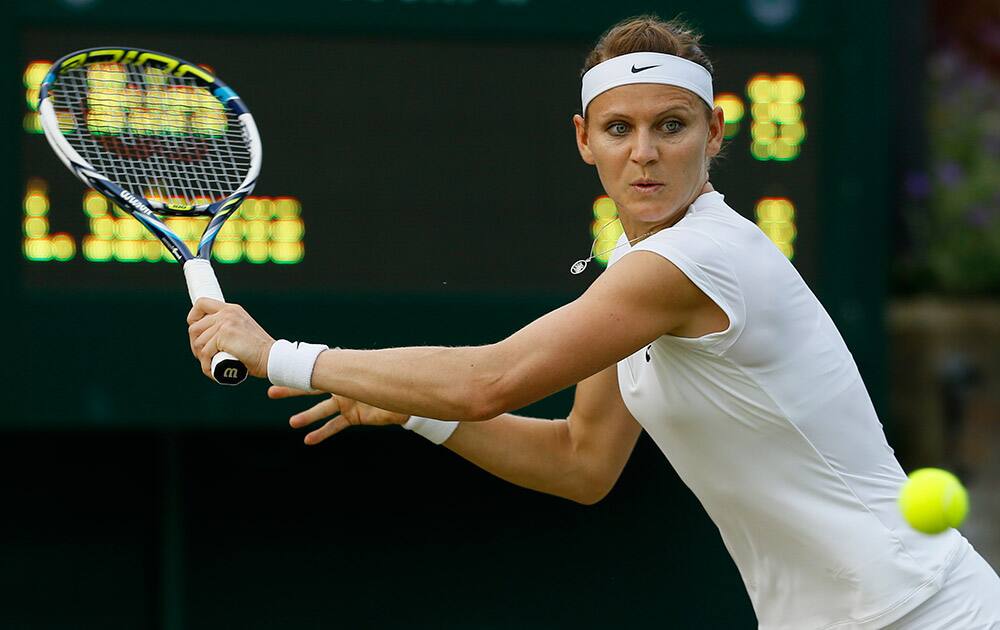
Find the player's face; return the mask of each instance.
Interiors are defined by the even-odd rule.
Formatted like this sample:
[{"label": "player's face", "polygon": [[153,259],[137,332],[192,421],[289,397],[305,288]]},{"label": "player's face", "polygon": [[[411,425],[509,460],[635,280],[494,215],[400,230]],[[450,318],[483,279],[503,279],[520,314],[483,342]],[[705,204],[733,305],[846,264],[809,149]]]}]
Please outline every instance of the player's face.
[{"label": "player's face", "polygon": [[634,84],[617,87],[599,95],[589,103],[586,121],[580,116],[574,117],[579,151],[585,161],[596,166],[604,189],[616,203],[626,233],[632,238],[676,222],[694,199],[708,189],[708,162],[721,148],[724,121],[721,109],[716,107],[709,118],[703,100],[685,89],[661,84]]}]

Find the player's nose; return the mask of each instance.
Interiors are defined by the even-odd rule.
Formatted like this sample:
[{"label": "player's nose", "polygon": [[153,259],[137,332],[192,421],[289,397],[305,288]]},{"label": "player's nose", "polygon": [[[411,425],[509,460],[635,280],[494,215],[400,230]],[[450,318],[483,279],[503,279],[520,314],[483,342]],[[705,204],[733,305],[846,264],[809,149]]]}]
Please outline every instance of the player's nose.
[{"label": "player's nose", "polygon": [[658,158],[658,151],[652,136],[648,131],[641,130],[634,134],[630,157],[632,161],[640,165],[646,165],[656,161]]}]

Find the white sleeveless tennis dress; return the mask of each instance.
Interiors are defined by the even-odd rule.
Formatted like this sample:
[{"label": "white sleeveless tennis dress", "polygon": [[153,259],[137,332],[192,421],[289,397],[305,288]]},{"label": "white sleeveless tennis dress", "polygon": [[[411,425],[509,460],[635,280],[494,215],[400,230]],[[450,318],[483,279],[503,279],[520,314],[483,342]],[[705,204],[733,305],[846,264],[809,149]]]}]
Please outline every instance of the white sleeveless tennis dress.
[{"label": "white sleeveless tennis dress", "polygon": [[888,443],[853,358],[828,314],[791,264],[758,228],[726,205],[722,195],[712,191],[699,197],[680,221],[634,245],[617,248],[609,264],[635,251],[651,251],[671,261],[729,316],[728,329],[695,339],[664,336],[618,363],[619,387],[628,409],[658,445],[713,519],[745,583],[761,628],[796,630],[823,628],[880,628],[900,618],[939,591],[952,567],[974,551],[955,529],[932,537],[915,532],[903,520],[895,502],[905,476]]}]

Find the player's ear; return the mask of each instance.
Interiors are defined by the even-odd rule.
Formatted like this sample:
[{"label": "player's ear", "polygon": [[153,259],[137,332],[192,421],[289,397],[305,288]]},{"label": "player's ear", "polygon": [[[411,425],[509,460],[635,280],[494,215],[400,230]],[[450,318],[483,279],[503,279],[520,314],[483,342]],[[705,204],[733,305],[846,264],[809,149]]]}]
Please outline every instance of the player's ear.
[{"label": "player's ear", "polygon": [[724,137],[725,124],[724,113],[721,107],[716,106],[709,116],[709,135],[706,149],[707,157],[710,158],[715,157],[721,150],[722,144]]},{"label": "player's ear", "polygon": [[574,124],[577,146],[582,159],[586,164],[594,165],[595,161],[589,146],[589,139],[587,131],[586,121],[580,114],[575,114],[572,119]]}]

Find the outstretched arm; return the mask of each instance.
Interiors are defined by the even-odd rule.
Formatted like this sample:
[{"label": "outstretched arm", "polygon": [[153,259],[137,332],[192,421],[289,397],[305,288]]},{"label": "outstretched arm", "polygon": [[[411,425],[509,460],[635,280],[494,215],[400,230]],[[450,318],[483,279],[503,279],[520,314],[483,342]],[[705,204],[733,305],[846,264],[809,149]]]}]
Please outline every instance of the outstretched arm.
[{"label": "outstretched arm", "polygon": [[[645,251],[626,256],[602,274],[580,298],[534,321],[505,340],[486,346],[459,348],[414,347],[379,350],[331,350],[320,354],[312,373],[312,386],[392,411],[441,419],[488,420],[509,410],[519,408],[594,375],[662,335],[684,330],[699,313],[716,306],[675,266],[660,256]],[[207,374],[213,354],[224,350],[241,358],[255,376],[266,376],[268,352],[273,341],[241,307],[200,299],[189,314],[192,348]]]},{"label": "outstretched arm", "polygon": [[[519,486],[559,496],[585,504],[595,503],[608,493],[618,478],[635,444],[640,428],[623,403],[618,387],[616,367],[612,366],[578,384],[572,410],[566,420],[545,420],[504,414],[485,422],[461,423],[444,446],[490,473]],[[338,395],[334,395],[291,417],[290,424],[298,429],[326,421],[305,436],[306,444],[316,444],[352,425],[402,424],[409,416],[376,408]],[[273,386],[269,391],[270,397],[279,398],[305,393]]]}]

